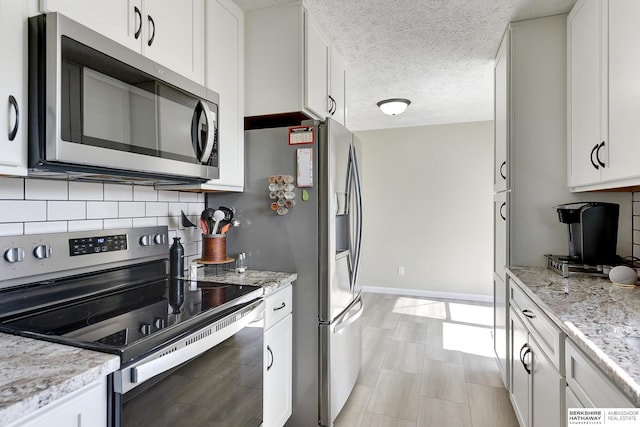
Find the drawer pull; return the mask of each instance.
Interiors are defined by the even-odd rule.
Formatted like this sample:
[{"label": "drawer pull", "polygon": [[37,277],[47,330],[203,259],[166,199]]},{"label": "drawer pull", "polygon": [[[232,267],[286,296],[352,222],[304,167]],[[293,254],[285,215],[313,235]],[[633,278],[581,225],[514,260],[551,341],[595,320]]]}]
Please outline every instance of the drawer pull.
[{"label": "drawer pull", "polygon": [[269,371],[272,367],[274,362],[274,358],[273,353],[269,345],[267,345],[267,350],[270,356],[271,356],[270,358],[271,360],[269,364],[268,362],[267,371]]},{"label": "drawer pull", "polygon": [[534,313],[530,310],[528,309],[524,309],[523,311],[522,309],[522,314],[526,316],[527,317],[532,319],[536,317]]},{"label": "drawer pull", "polygon": [[529,343],[524,343],[520,350],[520,360],[527,374],[531,374],[531,371],[524,360],[527,355],[531,353],[531,349],[528,344]]},{"label": "drawer pull", "polygon": [[286,306],[285,302],[281,302],[283,303],[278,307],[274,307],[273,310],[274,311],[278,311],[285,308]]}]

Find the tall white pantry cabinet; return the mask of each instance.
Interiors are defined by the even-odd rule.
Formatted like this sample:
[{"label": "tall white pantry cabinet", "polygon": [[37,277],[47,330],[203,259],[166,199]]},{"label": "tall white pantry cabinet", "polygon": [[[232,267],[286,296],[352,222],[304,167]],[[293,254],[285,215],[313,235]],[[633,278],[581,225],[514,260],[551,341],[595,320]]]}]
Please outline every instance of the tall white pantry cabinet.
[{"label": "tall white pantry cabinet", "polygon": [[571,201],[566,180],[566,14],[511,23],[507,28],[495,60],[495,102],[494,222],[494,349],[505,386],[511,391],[510,348],[509,284],[505,272],[505,265],[544,266],[544,253],[567,253],[565,231],[552,206]]}]

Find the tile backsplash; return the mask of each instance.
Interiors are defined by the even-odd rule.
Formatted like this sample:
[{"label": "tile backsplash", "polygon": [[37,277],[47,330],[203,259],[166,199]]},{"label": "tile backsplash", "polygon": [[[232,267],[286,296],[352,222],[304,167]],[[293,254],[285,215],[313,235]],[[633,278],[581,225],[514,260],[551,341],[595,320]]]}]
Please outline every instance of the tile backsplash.
[{"label": "tile backsplash", "polygon": [[132,184],[118,184],[20,178],[1,178],[0,179],[0,235],[12,235],[33,234],[140,227],[162,225],[168,226],[170,244],[173,237],[181,237],[185,250],[185,267],[193,260],[200,257],[201,249],[201,231],[196,228],[184,228],[181,224],[181,211],[183,211],[194,224],[198,224],[200,214],[205,207],[205,196],[199,193],[157,190],[152,187]]}]

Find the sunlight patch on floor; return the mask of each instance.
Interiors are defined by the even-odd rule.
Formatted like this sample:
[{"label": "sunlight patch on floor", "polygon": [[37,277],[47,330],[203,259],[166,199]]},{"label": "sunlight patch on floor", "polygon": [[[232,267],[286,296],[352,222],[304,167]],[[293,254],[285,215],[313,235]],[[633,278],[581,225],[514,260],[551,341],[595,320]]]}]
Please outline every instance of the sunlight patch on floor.
[{"label": "sunlight patch on floor", "polygon": [[393,311],[395,313],[428,318],[441,319],[446,319],[447,317],[446,303],[441,301],[435,301],[418,298],[404,297],[399,297],[394,304]]},{"label": "sunlight patch on floor", "polygon": [[490,357],[494,357],[491,333],[491,328],[483,326],[476,326],[456,323],[444,322],[442,326],[443,328],[443,349],[450,350],[454,350],[476,355]]},{"label": "sunlight patch on floor", "polygon": [[459,303],[449,303],[450,317],[451,321],[465,323],[488,326],[493,326],[493,306],[484,306]]}]

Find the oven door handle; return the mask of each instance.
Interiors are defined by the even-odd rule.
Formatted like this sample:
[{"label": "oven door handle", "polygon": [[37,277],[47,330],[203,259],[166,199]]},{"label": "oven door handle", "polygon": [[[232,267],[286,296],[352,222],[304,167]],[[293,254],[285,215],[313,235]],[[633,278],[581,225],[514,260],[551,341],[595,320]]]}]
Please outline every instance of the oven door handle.
[{"label": "oven door handle", "polygon": [[[264,309],[264,302],[261,300],[255,303],[250,314],[244,316],[237,321],[217,331],[215,330],[218,322],[195,334],[194,342],[160,357],[131,368],[130,373],[130,379],[131,383],[138,385],[157,375],[176,367],[202,354],[228,338],[232,336],[251,323],[256,320],[257,315]],[[215,331],[207,336],[210,329]],[[198,339],[199,335],[203,337]]]}]

